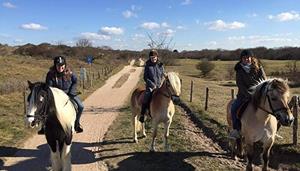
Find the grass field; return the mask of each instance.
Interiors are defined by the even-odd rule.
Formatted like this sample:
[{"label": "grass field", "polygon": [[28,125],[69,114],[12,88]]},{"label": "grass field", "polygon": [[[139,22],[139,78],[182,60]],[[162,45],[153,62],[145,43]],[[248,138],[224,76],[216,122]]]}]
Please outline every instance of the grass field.
[{"label": "grass field", "polygon": [[[236,93],[236,87],[222,86],[227,82],[235,82],[231,80],[225,81],[213,81],[209,79],[203,79],[199,78],[199,72],[194,65],[199,61],[191,60],[178,60],[178,66],[173,67],[169,67],[168,70],[173,70],[179,72],[182,80],[183,80],[183,90],[182,99],[189,104],[198,114],[199,119],[206,123],[205,125],[212,130],[215,130],[215,140],[222,144],[226,141],[225,134],[226,136],[226,107],[227,103],[231,98],[231,89],[234,88]],[[273,149],[273,153],[278,153],[282,155],[281,158],[276,158],[277,162],[285,163],[293,167],[300,168],[300,160],[297,160],[291,156],[299,158],[300,150],[300,143],[296,146],[291,146],[292,140],[292,127],[283,127],[279,130],[279,134],[284,137],[281,139],[276,139],[275,145]],[[265,60],[262,62],[267,64],[266,74],[279,69],[284,69],[288,61],[275,61]],[[228,62],[229,61],[216,61],[215,64],[219,71],[217,72],[221,75],[226,73],[226,68],[229,64],[233,65],[237,62],[232,61]],[[207,86],[209,89],[209,97],[208,110],[204,112],[205,94],[205,90]],[[190,99],[190,83],[193,79],[194,85],[193,102],[189,102]],[[291,96],[299,94],[300,88],[291,88]],[[298,135],[298,142],[300,142],[300,138]],[[298,121],[298,128],[300,125]]]},{"label": "grass field", "polygon": [[[132,130],[130,120],[130,109],[126,107],[107,133],[99,154],[101,160],[105,162],[111,170],[116,170],[124,168],[155,170],[165,170],[171,165],[180,170],[241,170],[227,163],[223,163],[207,154],[199,153],[207,149],[202,149],[197,146],[198,140],[195,136],[190,136],[191,132],[196,131],[187,129],[187,125],[191,124],[186,122],[186,117],[182,110],[177,108],[170,130],[170,144],[172,149],[172,153],[161,153],[159,152],[154,154],[148,153],[152,130],[149,125],[147,131],[148,137],[144,139],[140,139],[139,144],[132,144]],[[227,68],[234,65],[237,61],[214,61],[216,66],[214,71],[205,79],[201,78],[200,71],[196,69],[196,64],[200,61],[196,60],[178,60],[176,66],[170,66],[166,67],[166,71],[175,71],[179,73],[182,80],[182,92],[181,97],[192,109],[195,113],[202,126],[203,132],[216,143],[226,150],[227,146],[226,105],[231,98],[231,89],[236,89],[234,80],[226,80]],[[286,170],[290,169],[299,170],[300,166],[299,156],[300,152],[300,145],[292,146],[292,128],[281,128],[279,134],[285,138],[277,139],[274,147],[273,147],[270,165],[274,170],[281,169]],[[267,74],[274,71],[279,68],[284,68],[288,61],[269,61],[262,61],[268,65],[266,69]],[[163,129],[159,128],[157,140],[158,151],[163,151],[162,140],[162,135]],[[205,92],[207,86],[209,89],[209,99],[208,110],[204,112]],[[190,89],[191,79],[194,83],[193,102],[189,102],[190,98]],[[292,95],[299,92],[299,87],[291,89]]]},{"label": "grass field", "polygon": [[[48,59],[38,59],[29,57],[17,56],[0,56],[0,65],[3,67],[0,67],[0,86],[3,91],[0,95],[0,146],[6,146],[10,147],[17,146],[27,137],[31,135],[37,131],[25,128],[24,121],[24,115],[23,90],[22,86],[26,85],[26,81],[29,80],[33,82],[38,81],[44,81],[47,72],[52,64],[52,60]],[[105,61],[97,60],[93,65],[92,72],[95,72],[94,76],[93,87],[88,87],[83,91],[82,86],[78,90],[84,94],[80,95],[82,100],[87,97],[87,96],[101,86],[108,77],[122,68],[123,64],[117,64],[113,67],[106,65]],[[83,61],[76,59],[67,59],[68,65],[72,66],[72,70],[77,73],[77,74],[79,80],[79,66],[85,66],[89,72],[90,70],[89,66]],[[112,72],[106,74],[102,73],[102,67],[108,67],[113,68]],[[101,77],[98,80],[98,71]],[[13,90],[12,87],[16,87]]]}]

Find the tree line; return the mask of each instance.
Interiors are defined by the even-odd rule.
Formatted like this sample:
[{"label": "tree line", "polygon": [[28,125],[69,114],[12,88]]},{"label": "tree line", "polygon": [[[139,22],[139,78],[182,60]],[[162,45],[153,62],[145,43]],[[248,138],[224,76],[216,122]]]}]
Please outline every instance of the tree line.
[{"label": "tree line", "polygon": [[[214,50],[204,49],[203,50],[187,51],[183,51],[179,53],[179,57],[182,58],[202,59],[215,60],[222,60],[226,61],[231,60],[239,60],[240,52],[244,49],[228,50],[218,49]],[[254,52],[255,56],[261,59],[280,60],[299,60],[300,58],[300,47],[287,47],[273,48],[259,47],[255,47],[257,48],[252,48],[250,49]]]}]

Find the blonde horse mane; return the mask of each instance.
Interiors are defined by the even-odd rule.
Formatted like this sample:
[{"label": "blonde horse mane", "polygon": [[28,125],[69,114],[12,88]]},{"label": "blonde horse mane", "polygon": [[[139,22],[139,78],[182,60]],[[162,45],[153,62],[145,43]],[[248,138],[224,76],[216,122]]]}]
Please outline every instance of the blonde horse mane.
[{"label": "blonde horse mane", "polygon": [[179,78],[178,73],[174,72],[168,72],[167,75],[167,77],[174,91],[175,95],[179,96],[181,93],[181,82]]},{"label": "blonde horse mane", "polygon": [[256,85],[252,87],[251,86],[251,90],[253,90],[252,97],[252,102],[255,108],[256,109],[257,109],[261,102],[261,96],[267,93],[267,91],[275,89],[283,94],[288,93],[289,93],[289,88],[287,82],[280,78],[271,78],[273,79],[269,79],[261,81]]}]

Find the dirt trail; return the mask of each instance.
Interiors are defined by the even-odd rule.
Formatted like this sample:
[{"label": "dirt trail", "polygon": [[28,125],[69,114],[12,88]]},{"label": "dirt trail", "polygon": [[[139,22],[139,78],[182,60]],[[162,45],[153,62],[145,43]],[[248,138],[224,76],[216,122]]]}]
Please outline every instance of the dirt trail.
[{"label": "dirt trail", "polygon": [[[139,80],[139,77],[142,71],[142,67],[133,67],[134,60],[130,65],[125,67],[119,72],[107,80],[105,85],[97,90],[83,102],[85,107],[81,120],[84,129],[84,133],[76,134],[74,136],[72,147],[72,170],[76,171],[89,170],[107,170],[106,166],[101,161],[97,161],[94,154],[100,151],[99,145],[109,127],[118,114],[119,110],[123,106],[131,91],[136,85]],[[50,169],[50,165],[49,156],[50,152],[44,136],[40,135],[34,135],[33,137],[27,140],[22,148],[12,157],[5,158],[5,162],[3,168],[0,170],[18,170],[27,171],[37,170],[41,171]],[[122,75],[127,73],[131,73],[128,79],[120,88],[111,88]]]}]

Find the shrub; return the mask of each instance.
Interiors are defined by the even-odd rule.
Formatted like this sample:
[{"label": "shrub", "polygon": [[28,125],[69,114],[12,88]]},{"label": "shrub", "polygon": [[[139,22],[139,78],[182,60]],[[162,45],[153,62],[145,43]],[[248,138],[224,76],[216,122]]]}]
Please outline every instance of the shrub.
[{"label": "shrub", "polygon": [[203,76],[206,77],[214,68],[215,67],[214,63],[211,63],[213,62],[206,60],[208,59],[204,59],[199,63],[197,64],[196,68],[200,70]]}]

